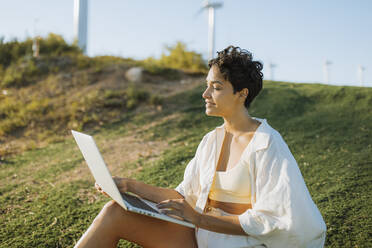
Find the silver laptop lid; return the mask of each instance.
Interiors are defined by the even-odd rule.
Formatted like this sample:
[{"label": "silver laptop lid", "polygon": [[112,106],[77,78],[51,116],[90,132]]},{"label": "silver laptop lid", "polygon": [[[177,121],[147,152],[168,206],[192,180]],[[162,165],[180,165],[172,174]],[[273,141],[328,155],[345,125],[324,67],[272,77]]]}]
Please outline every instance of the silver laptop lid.
[{"label": "silver laptop lid", "polygon": [[100,153],[92,136],[72,130],[71,131],[82,153],[84,158],[88,165],[88,166],[96,181],[107,194],[119,204],[126,209],[127,208],[117,187]]}]

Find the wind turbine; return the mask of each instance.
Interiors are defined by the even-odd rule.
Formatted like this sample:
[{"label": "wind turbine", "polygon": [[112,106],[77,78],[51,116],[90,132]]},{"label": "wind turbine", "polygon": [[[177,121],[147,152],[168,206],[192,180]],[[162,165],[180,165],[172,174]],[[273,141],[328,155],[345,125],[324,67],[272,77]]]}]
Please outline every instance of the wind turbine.
[{"label": "wind turbine", "polygon": [[332,62],[328,60],[327,59],[324,63],[323,68],[324,75],[324,79],[325,83],[327,83],[328,85],[329,81],[329,66],[332,65]]},{"label": "wind turbine", "polygon": [[40,44],[39,39],[39,38],[36,26],[37,26],[37,22],[40,20],[37,18],[35,18],[34,21],[34,31],[33,29],[34,34],[32,48],[33,53],[33,57],[39,57]]},{"label": "wind turbine", "polygon": [[74,37],[78,42],[78,46],[82,49],[83,53],[86,53],[87,47],[87,38],[88,18],[88,0],[74,0]]},{"label": "wind turbine", "polygon": [[361,65],[359,65],[358,68],[358,73],[359,81],[362,87],[364,86],[363,78],[363,74],[366,68]]},{"label": "wind turbine", "polygon": [[270,80],[273,81],[274,81],[274,68],[278,66],[277,65],[270,62],[269,66],[270,70]]},{"label": "wind turbine", "polygon": [[215,9],[220,8],[223,6],[223,3],[219,2],[211,3],[210,4],[208,0],[205,0],[203,6],[198,13],[198,14],[204,10],[204,9],[208,9],[208,27],[209,25],[208,34],[208,60],[212,59],[213,57],[215,46]]}]

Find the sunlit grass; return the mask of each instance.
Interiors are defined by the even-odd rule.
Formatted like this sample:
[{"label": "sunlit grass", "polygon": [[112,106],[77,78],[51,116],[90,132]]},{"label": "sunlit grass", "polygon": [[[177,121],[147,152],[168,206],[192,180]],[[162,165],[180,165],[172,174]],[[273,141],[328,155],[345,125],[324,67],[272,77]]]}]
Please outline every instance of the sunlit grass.
[{"label": "sunlit grass", "polygon": [[[294,84],[277,82],[265,84],[265,88],[252,106],[250,112],[252,116],[266,118],[270,124],[282,134],[297,161],[313,199],[322,213],[328,228],[326,247],[372,247],[371,238],[371,196],[370,192],[372,159],[372,89],[352,87],[342,87],[308,84]],[[72,247],[90,224],[101,208],[108,199],[96,193],[93,187],[94,180],[86,168],[81,155],[71,136],[61,142],[52,144],[45,148],[32,150],[8,159],[0,165],[0,247]],[[117,166],[123,171],[142,166],[131,176],[151,184],[166,187],[175,187],[182,179],[184,168],[192,157],[203,135],[223,122],[220,118],[206,116],[201,94],[203,85],[165,99],[163,111],[142,111],[124,113],[116,122],[104,125],[92,133],[96,139],[99,146],[132,135],[138,135],[145,141],[167,141],[168,144],[160,155],[151,163],[142,157],[128,165],[125,158],[119,158]],[[135,247],[135,245],[122,241],[118,247]],[[104,150],[103,157],[110,155],[110,150]],[[76,170],[79,174],[71,174]]]}]

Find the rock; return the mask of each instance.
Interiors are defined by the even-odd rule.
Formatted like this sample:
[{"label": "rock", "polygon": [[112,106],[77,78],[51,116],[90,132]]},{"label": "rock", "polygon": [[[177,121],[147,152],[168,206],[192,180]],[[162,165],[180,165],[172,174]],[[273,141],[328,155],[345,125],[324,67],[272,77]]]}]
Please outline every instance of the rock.
[{"label": "rock", "polygon": [[193,80],[187,79],[182,79],[180,82],[180,84],[190,84],[192,81]]},{"label": "rock", "polygon": [[126,79],[132,82],[141,82],[143,77],[143,73],[144,69],[141,67],[131,67],[125,74]]}]

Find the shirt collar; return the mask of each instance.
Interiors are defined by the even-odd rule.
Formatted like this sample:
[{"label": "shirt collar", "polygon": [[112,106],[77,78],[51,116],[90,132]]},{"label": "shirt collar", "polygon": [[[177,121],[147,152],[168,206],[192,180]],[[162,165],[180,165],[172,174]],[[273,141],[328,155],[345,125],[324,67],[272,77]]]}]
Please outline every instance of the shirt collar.
[{"label": "shirt collar", "polygon": [[[267,119],[256,118],[258,117],[252,117],[252,118],[261,122],[260,126],[256,129],[255,133],[251,141],[252,144],[249,144],[252,146],[253,152],[264,149],[268,147],[271,133],[271,129],[269,125],[266,120]],[[223,124],[217,127],[216,128],[216,135],[222,138],[219,140],[222,140],[224,136],[225,126],[224,122]]]}]

